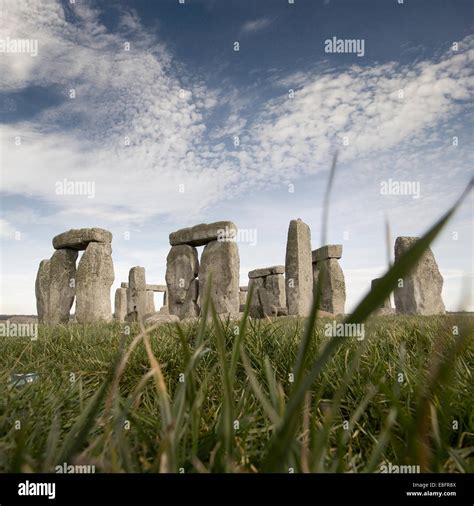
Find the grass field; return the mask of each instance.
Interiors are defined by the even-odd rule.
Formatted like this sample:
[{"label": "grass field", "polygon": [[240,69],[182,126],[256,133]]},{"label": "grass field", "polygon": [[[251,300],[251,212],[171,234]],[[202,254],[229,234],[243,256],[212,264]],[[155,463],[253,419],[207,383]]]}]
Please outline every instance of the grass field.
[{"label": "grass field", "polygon": [[[148,328],[116,324],[40,327],[38,340],[3,336],[0,358],[0,471],[54,471],[56,465],[94,465],[98,472],[401,472],[474,472],[474,356],[473,317],[459,315],[431,317],[412,316],[370,317],[408,272],[413,268],[473,187],[472,180],[460,198],[412,247],[402,255],[344,321],[344,336],[329,336],[327,325],[333,328],[334,321],[317,319],[317,309],[321,295],[317,285],[311,314],[307,319],[285,318],[274,321],[248,319],[248,307],[240,321],[219,320],[207,294],[202,294],[203,304],[201,321]],[[330,190],[336,164],[334,157],[324,205],[322,243],[326,244],[327,214]],[[37,380],[19,387],[10,381],[11,375],[21,373],[37,373]],[[349,337],[351,325],[359,325],[359,337]]]},{"label": "grass field", "polygon": [[[299,372],[294,368],[303,336],[303,319],[248,320],[243,331],[236,321],[215,321],[204,328],[201,324],[167,325],[151,330],[145,340],[139,340],[122,369],[112,372],[121,349],[128,349],[141,328],[113,325],[40,327],[38,341],[15,337],[3,338],[0,359],[0,471],[51,471],[61,463],[95,464],[97,472],[205,472],[260,472],[264,471],[303,472],[383,472],[385,466],[413,465],[435,472],[468,472],[474,470],[474,342],[471,334],[455,358],[449,357],[458,333],[468,332],[473,318],[459,315],[439,317],[374,317],[366,322],[364,339],[325,336],[327,320],[317,321],[303,363],[315,362],[328,342],[337,339],[342,344],[304,394],[304,400],[289,423],[286,416],[291,408]],[[9,379],[12,373],[38,373],[38,379],[24,386],[13,386]],[[449,361],[445,376],[438,376],[443,361]],[[235,342],[240,342],[237,356]]]}]

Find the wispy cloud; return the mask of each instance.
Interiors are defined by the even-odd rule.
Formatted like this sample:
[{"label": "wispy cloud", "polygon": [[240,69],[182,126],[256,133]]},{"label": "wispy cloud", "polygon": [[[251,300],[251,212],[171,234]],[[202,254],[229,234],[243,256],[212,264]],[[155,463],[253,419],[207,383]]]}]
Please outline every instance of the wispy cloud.
[{"label": "wispy cloud", "polygon": [[265,30],[271,26],[276,19],[272,17],[261,17],[253,20],[249,20],[243,24],[241,29],[241,33],[248,34],[256,33]]}]

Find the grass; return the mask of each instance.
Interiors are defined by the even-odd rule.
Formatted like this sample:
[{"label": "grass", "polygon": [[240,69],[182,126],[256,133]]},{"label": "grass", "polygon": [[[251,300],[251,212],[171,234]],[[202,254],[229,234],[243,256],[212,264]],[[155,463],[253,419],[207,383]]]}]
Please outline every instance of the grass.
[{"label": "grass", "polygon": [[[208,328],[200,346],[195,344],[200,332],[197,324],[159,327],[149,333],[149,351],[156,358],[155,373],[150,372],[150,356],[143,344],[137,345],[127,361],[113,397],[111,371],[123,342],[123,330],[118,324],[41,328],[38,341],[30,342],[17,338],[7,338],[2,342],[0,409],[0,471],[49,471],[62,462],[94,463],[101,472],[209,471],[214,472],[296,471],[377,472],[384,463],[418,465],[435,472],[464,472],[474,470],[473,394],[474,344],[471,338],[451,364],[451,376],[430,399],[430,421],[417,428],[416,417],[431,370],[432,357],[440,353],[436,346],[441,337],[449,349],[457,342],[451,328],[456,325],[462,333],[471,326],[471,317],[448,316],[444,317],[375,317],[367,322],[363,341],[341,336],[345,350],[333,356],[306,395],[306,403],[283,461],[268,462],[273,439],[295,384],[290,381],[304,328],[302,321],[292,317],[275,322],[249,321],[243,341],[244,361],[236,364],[232,383],[223,380],[223,368],[229,374],[237,322],[217,322]],[[324,336],[325,321],[320,321],[313,331],[307,355],[308,363],[316,360],[331,338]],[[23,387],[8,387],[8,376],[14,372],[37,372],[40,379]],[[429,459],[417,449],[421,430],[430,450]],[[21,421],[21,430],[15,430],[15,420]],[[124,344],[129,346],[134,337],[127,337]],[[141,331],[135,326],[131,335]],[[159,367],[159,378],[153,382]]]},{"label": "grass", "polygon": [[[93,464],[100,472],[378,472],[386,464],[419,466],[420,471],[443,472],[472,472],[474,468],[474,396],[473,381],[474,361],[473,320],[468,316],[410,317],[371,317],[372,313],[411,269],[456,210],[472,187],[472,181],[457,203],[389,269],[375,289],[368,293],[343,323],[364,325],[365,338],[326,337],[325,328],[332,321],[317,319],[319,289],[308,319],[249,320],[248,307],[241,321],[219,320],[207,293],[200,322],[144,328],[136,324],[69,325],[52,327],[40,326],[37,342],[14,337],[4,338],[0,360],[0,471],[54,471],[55,464]],[[38,373],[39,379],[21,387],[12,385],[8,378],[15,373]],[[334,161],[327,193],[328,202],[335,165]]]}]

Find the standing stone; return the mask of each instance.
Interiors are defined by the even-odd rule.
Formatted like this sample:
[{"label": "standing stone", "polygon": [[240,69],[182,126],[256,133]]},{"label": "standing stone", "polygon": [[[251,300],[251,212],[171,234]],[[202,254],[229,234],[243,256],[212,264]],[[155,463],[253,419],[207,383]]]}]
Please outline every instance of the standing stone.
[{"label": "standing stone", "polygon": [[[318,309],[336,315],[343,315],[345,311],[345,303],[346,295],[344,274],[336,257],[319,261],[313,264],[313,273],[315,286],[321,290],[321,297]],[[319,283],[323,284],[319,287]]]},{"label": "standing stone", "polygon": [[50,259],[43,259],[40,263],[36,278],[35,287],[36,302],[38,319],[39,323],[43,323],[48,324],[50,320],[49,307],[49,269]]},{"label": "standing stone", "polygon": [[199,316],[200,311],[197,302],[199,294],[199,282],[197,278],[192,280],[184,302],[182,305],[180,313],[180,319],[193,318]]},{"label": "standing stone", "polygon": [[[385,314],[385,315],[394,313],[394,311],[391,305],[390,297],[386,297],[382,302],[374,313],[377,314]],[[372,290],[380,283],[381,279],[382,278],[377,278],[372,280],[371,285],[371,290]]]},{"label": "standing stone", "polygon": [[309,226],[299,219],[297,220],[291,220],[289,226],[287,244],[285,265],[286,279],[286,294],[288,313],[290,315],[308,316],[310,312],[313,298],[312,292],[313,287],[311,237]]},{"label": "standing stone", "polygon": [[265,277],[265,288],[267,292],[270,304],[276,306],[277,308],[286,307],[286,297],[285,280],[283,274],[272,274]]},{"label": "standing stone", "polygon": [[167,285],[167,298],[169,314],[180,317],[193,312],[196,300],[193,299],[194,293],[188,296],[193,281],[197,276],[199,269],[198,253],[195,247],[188,245],[172,246],[167,257],[166,283]]},{"label": "standing stone", "polygon": [[114,319],[120,322],[124,322],[127,315],[127,289],[121,287],[116,289],[114,303]]},{"label": "standing stone", "polygon": [[129,275],[129,279],[127,293],[127,321],[143,321],[144,317],[148,314],[148,304],[146,286],[146,279],[144,267],[138,266],[130,268]]},{"label": "standing stone", "polygon": [[269,317],[273,315],[276,316],[277,311],[276,310],[276,306],[271,306],[267,291],[264,287],[258,287],[258,298],[260,305],[261,310],[263,317]]},{"label": "standing stone", "polygon": [[73,304],[75,293],[76,261],[78,255],[77,251],[70,249],[62,249],[55,252],[52,256],[50,260],[43,260],[40,264],[35,287],[37,302],[38,319],[42,323],[49,324],[68,323],[70,315],[70,310]]},{"label": "standing stone", "polygon": [[[443,279],[431,249],[427,249],[416,265],[409,274],[399,281],[399,285],[394,292],[394,296],[397,313],[402,314],[413,314],[426,315],[445,314],[445,307],[442,298]],[[395,244],[395,262],[420,238],[414,237],[397,237]]]},{"label": "standing stone", "polygon": [[247,291],[239,290],[239,303],[241,307],[244,306],[245,306],[247,298]]},{"label": "standing stone", "polygon": [[212,281],[210,291],[210,295],[218,314],[224,314],[237,315],[239,312],[239,277],[240,261],[238,247],[237,243],[233,241],[212,241],[206,245],[202,254],[199,272],[199,291],[202,305],[207,292],[207,287],[212,273]]},{"label": "standing stone", "polygon": [[248,287],[250,293],[250,289],[253,287],[252,299],[250,299],[249,314],[252,318],[261,318],[264,316],[260,301],[258,294],[259,289],[265,288],[264,277],[258,277],[256,278],[250,278]]},{"label": "standing stone", "polygon": [[155,312],[154,296],[154,292],[150,290],[146,290],[146,314],[154,314]]},{"label": "standing stone", "polygon": [[76,318],[79,323],[84,323],[100,321],[110,321],[112,316],[110,290],[115,278],[112,257],[111,258],[112,249],[110,243],[90,242],[87,247],[80,260],[76,275]]}]

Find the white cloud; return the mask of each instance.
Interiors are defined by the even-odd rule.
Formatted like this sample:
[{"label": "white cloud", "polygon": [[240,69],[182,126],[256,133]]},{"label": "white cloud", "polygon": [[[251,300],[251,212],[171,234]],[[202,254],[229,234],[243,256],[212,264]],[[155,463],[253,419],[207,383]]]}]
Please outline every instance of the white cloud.
[{"label": "white cloud", "polygon": [[241,29],[241,33],[249,34],[259,32],[264,30],[268,28],[276,19],[269,17],[262,17],[256,19],[250,20],[244,23]]},{"label": "white cloud", "polygon": [[[241,217],[252,196],[257,195],[245,226],[259,228],[259,251],[244,252],[243,270],[265,265],[271,256],[277,264],[283,261],[287,224],[296,212],[311,223],[316,238],[320,220],[320,201],[300,200],[302,179],[311,174],[318,189],[324,186],[332,152],[339,146],[341,170],[336,174],[330,232],[336,241],[345,229],[360,242],[342,261],[348,261],[348,306],[357,301],[377,269],[359,274],[351,270],[366,259],[358,254],[367,246],[366,231],[382,222],[387,212],[395,234],[417,234],[440,214],[459,192],[463,177],[470,169],[469,139],[456,122],[471,95],[474,82],[469,64],[474,54],[474,36],[463,40],[457,53],[449,51],[439,58],[406,65],[390,63],[368,67],[326,68],[320,63],[317,68],[283,76],[273,72],[271,91],[279,95],[269,100],[259,88],[237,90],[230,82],[215,90],[188,73],[157,36],[145,30],[134,12],[122,12],[117,31],[112,33],[100,22],[99,11],[79,1],[74,5],[75,23],[69,22],[59,1],[5,1],[0,24],[0,35],[38,40],[39,55],[3,55],[0,59],[0,84],[7,93],[35,86],[49,89],[59,102],[26,121],[1,126],[2,160],[2,191],[8,195],[20,195],[36,205],[46,204],[49,210],[32,215],[26,208],[3,213],[2,236],[11,235],[13,223],[22,230],[32,224],[49,225],[55,234],[71,226],[102,226],[123,231],[159,222],[166,243],[166,230],[202,221],[203,214],[211,219],[227,218],[229,199],[241,197],[234,214]],[[379,181],[388,177],[420,180],[423,198],[418,201],[379,197]],[[64,179],[95,182],[95,198],[55,194],[55,183]],[[293,182],[298,190],[291,201],[263,199],[269,189],[282,187]],[[241,30],[249,34],[269,27],[274,19],[262,18],[247,22]],[[129,265],[140,262],[123,250],[116,260],[123,278]],[[163,267],[156,267],[159,260],[146,256],[151,277],[163,278]],[[459,134],[462,142],[451,152],[451,136]],[[274,224],[275,236],[265,236],[266,221]],[[233,148],[230,141],[239,134],[241,147]],[[447,293],[454,293],[454,284],[447,279]],[[295,99],[288,98],[288,88],[295,89]],[[214,112],[219,109],[222,119],[216,123]],[[383,259],[371,260],[367,265],[379,265]],[[75,90],[76,99],[68,99],[71,88]],[[124,51],[124,42],[130,42],[130,51]],[[343,148],[343,136],[350,142]],[[397,98],[401,88],[405,98]]]},{"label": "white cloud", "polygon": [[9,222],[6,220],[2,218],[0,218],[0,238],[5,239],[10,239],[14,238],[15,234],[15,229],[13,225]]}]

